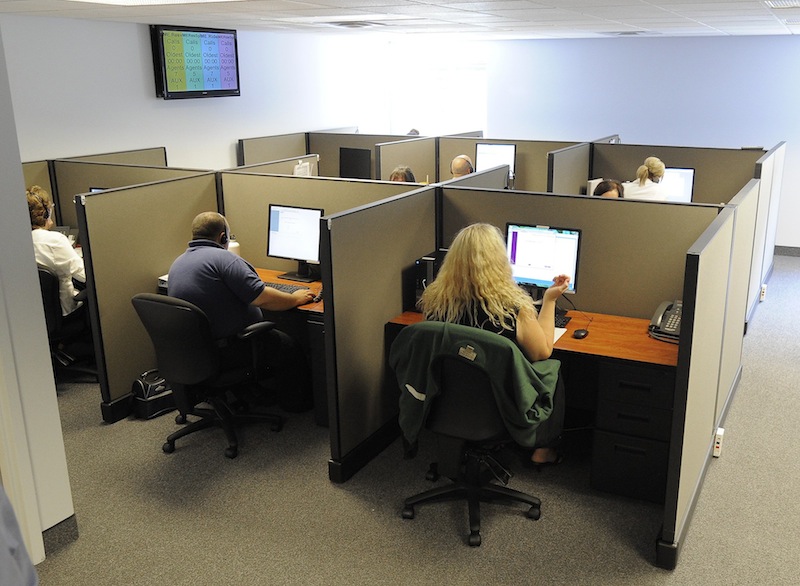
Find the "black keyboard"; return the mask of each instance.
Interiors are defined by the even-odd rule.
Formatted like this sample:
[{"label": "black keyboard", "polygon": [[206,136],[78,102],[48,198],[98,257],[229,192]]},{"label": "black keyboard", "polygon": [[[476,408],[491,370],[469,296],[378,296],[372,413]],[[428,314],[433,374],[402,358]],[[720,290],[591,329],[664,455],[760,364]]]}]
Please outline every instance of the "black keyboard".
[{"label": "black keyboard", "polygon": [[266,283],[267,286],[278,290],[287,293],[293,293],[296,291],[303,289],[309,289],[309,287],[304,285],[296,285],[285,283]]},{"label": "black keyboard", "polygon": [[566,328],[567,324],[572,319],[564,314],[556,313],[555,318],[555,327],[560,328]]}]

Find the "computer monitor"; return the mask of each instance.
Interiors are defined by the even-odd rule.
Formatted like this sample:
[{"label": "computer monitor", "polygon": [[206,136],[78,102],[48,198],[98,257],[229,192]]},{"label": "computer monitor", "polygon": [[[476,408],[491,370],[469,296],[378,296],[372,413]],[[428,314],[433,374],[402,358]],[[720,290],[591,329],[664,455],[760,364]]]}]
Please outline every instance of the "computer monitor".
[{"label": "computer monitor", "polygon": [[660,182],[668,196],[667,201],[676,202],[692,202],[694,176],[695,170],[690,168],[666,168],[663,176]]},{"label": "computer monitor", "polygon": [[552,285],[554,277],[564,273],[570,277],[569,287],[566,293],[575,293],[577,289],[578,264],[580,251],[581,229],[508,223],[506,227],[506,243],[508,257],[512,267],[513,278],[519,284],[526,287],[546,288]]},{"label": "computer monitor", "polygon": [[503,165],[508,165],[510,177],[515,177],[515,158],[516,144],[511,144],[476,143],[476,154],[475,167],[476,171],[481,171]]},{"label": "computer monitor", "polygon": [[270,204],[267,240],[267,256],[292,260],[296,260],[298,264],[297,272],[289,272],[279,275],[280,278],[296,281],[309,282],[316,280],[311,269],[311,264],[319,264],[320,220],[324,213],[322,209],[306,208],[284,205]]}]

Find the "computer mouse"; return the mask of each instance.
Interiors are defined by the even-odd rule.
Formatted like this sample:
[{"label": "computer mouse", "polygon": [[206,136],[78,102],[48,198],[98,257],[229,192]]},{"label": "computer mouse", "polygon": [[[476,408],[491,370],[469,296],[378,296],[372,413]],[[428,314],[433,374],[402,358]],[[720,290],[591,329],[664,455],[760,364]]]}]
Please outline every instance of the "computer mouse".
[{"label": "computer mouse", "polygon": [[582,339],[586,337],[589,333],[590,332],[586,329],[576,329],[573,333],[573,338],[580,339]]}]

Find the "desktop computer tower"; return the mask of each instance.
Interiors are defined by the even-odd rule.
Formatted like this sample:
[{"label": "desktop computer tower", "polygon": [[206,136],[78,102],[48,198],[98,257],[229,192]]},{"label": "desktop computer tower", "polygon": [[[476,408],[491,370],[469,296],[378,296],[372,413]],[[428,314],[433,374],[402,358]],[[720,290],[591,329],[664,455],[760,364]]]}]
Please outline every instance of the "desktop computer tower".
[{"label": "desktop computer tower", "polygon": [[447,249],[440,249],[421,257],[415,261],[414,265],[403,271],[403,311],[418,311],[417,306],[418,301],[428,284],[432,282],[436,276]]}]

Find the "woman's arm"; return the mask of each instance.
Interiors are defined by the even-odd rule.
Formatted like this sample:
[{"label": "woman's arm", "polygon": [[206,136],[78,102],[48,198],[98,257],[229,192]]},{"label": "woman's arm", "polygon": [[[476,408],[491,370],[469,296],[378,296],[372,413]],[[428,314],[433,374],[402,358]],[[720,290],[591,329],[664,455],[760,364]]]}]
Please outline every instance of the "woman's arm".
[{"label": "woman's arm", "polygon": [[550,357],[553,349],[555,333],[555,312],[556,300],[567,290],[570,278],[565,275],[559,275],[554,280],[554,284],[545,291],[537,319],[536,312],[528,308],[523,308],[518,315],[517,324],[517,341],[530,361],[544,360]]}]

